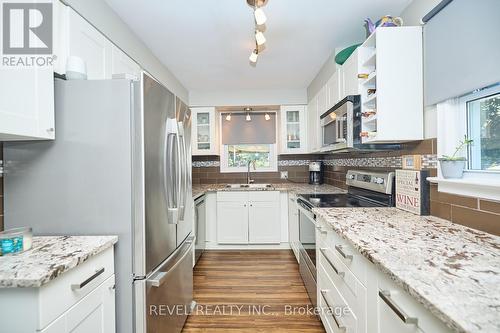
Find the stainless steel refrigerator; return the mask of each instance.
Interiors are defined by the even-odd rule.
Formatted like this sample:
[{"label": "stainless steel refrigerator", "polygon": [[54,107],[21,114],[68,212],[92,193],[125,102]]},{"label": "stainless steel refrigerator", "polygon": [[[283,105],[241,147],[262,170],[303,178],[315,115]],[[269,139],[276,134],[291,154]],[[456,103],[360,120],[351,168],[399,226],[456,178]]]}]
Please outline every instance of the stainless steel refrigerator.
[{"label": "stainless steel refrigerator", "polygon": [[[163,86],[146,74],[142,74],[140,80],[55,81],[56,141],[4,143],[5,177],[5,227],[32,226],[36,235],[91,235],[114,234],[120,236],[115,251],[117,332],[180,332],[193,302],[192,268],[193,264],[193,205],[191,191],[191,114],[186,105]],[[160,316],[149,310],[155,305],[185,307],[181,315]]]}]

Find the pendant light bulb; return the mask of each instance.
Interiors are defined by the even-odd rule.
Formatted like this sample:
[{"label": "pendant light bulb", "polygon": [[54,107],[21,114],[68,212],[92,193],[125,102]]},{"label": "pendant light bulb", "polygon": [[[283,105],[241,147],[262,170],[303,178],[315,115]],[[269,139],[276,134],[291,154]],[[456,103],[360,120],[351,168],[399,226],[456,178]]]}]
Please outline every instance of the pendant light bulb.
[{"label": "pendant light bulb", "polygon": [[266,39],[263,33],[262,32],[257,30],[255,35],[255,39],[258,46],[260,46],[266,43]]},{"label": "pendant light bulb", "polygon": [[250,113],[247,113],[246,117],[246,121],[251,121],[251,118]]},{"label": "pendant light bulb", "polygon": [[270,120],[270,115],[267,113],[265,113],[265,120],[268,121]]},{"label": "pendant light bulb", "polygon": [[256,63],[258,58],[258,51],[255,49],[251,54],[249,58],[250,62],[252,63]]},{"label": "pendant light bulb", "polygon": [[254,12],[255,21],[257,25],[264,25],[267,20],[267,18],[262,8],[257,8]]},{"label": "pendant light bulb", "polygon": [[227,120],[225,121],[231,121],[231,113],[230,113],[228,114],[227,114],[225,119]]}]

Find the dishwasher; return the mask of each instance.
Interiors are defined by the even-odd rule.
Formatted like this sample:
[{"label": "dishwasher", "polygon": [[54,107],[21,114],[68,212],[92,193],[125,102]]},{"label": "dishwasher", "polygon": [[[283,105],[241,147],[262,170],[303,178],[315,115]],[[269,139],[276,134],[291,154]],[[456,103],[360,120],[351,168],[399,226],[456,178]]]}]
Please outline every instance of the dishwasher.
[{"label": "dishwasher", "polygon": [[206,211],[205,194],[199,198],[195,200],[195,216],[194,223],[195,221],[194,230],[196,239],[195,244],[195,265],[201,256],[205,249],[206,235]]}]

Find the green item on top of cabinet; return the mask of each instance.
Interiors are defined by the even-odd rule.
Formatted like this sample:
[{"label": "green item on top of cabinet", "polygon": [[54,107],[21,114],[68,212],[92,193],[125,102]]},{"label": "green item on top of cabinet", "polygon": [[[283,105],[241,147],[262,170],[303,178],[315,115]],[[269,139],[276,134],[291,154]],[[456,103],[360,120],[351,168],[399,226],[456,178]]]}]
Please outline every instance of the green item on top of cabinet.
[{"label": "green item on top of cabinet", "polygon": [[344,49],[338,53],[335,57],[335,62],[340,65],[343,65],[344,63],[349,57],[361,44],[355,44]]}]

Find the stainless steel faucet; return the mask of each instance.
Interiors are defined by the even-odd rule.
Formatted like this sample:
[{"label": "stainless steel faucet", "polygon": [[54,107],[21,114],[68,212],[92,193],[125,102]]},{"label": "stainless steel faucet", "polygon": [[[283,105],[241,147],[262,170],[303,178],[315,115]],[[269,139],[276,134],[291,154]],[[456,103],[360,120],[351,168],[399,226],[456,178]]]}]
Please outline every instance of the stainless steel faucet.
[{"label": "stainless steel faucet", "polygon": [[250,166],[252,165],[254,170],[256,170],[256,161],[254,160],[249,160],[247,164],[247,184],[251,184],[254,183],[254,179],[253,181],[250,177]]}]

